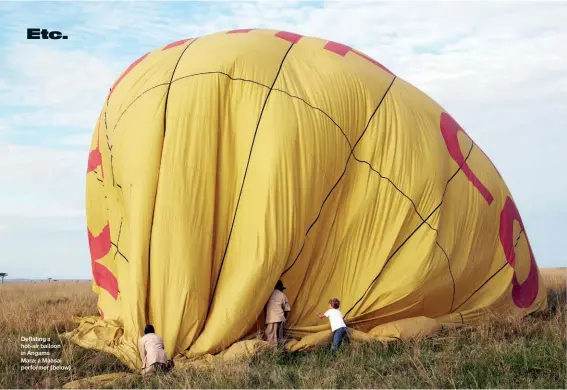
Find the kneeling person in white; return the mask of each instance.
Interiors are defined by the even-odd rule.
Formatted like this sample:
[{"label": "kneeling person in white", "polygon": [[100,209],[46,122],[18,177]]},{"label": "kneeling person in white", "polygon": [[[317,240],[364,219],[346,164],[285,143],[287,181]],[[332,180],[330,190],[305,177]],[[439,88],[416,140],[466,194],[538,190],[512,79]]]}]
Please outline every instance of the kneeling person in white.
[{"label": "kneeling person in white", "polygon": [[316,313],[321,319],[326,317],[329,318],[330,323],[333,334],[333,345],[332,349],[335,353],[340,346],[343,340],[347,335],[347,328],[343,318],[343,315],[339,309],[340,307],[340,301],[336,298],[334,298],[329,301],[329,309],[324,313]]}]

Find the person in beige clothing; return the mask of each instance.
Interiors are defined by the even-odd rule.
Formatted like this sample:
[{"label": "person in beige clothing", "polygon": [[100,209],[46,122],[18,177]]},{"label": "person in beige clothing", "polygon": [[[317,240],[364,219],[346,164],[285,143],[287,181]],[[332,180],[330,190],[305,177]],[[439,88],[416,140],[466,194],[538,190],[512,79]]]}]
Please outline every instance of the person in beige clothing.
[{"label": "person in beige clothing", "polygon": [[276,285],[274,290],[272,293],[266,306],[266,317],[265,322],[266,326],[266,330],[265,330],[267,341],[274,345],[279,344],[283,341],[284,322],[286,321],[288,313],[291,309],[287,296],[282,292],[286,289],[283,284],[283,283],[280,279]]},{"label": "person in beige clothing", "polygon": [[139,341],[139,350],[142,361],[142,374],[145,375],[155,372],[157,370],[165,371],[168,366],[168,362],[167,355],[164,349],[163,339],[155,333],[154,327],[151,325],[147,325],[144,330],[144,336]]}]

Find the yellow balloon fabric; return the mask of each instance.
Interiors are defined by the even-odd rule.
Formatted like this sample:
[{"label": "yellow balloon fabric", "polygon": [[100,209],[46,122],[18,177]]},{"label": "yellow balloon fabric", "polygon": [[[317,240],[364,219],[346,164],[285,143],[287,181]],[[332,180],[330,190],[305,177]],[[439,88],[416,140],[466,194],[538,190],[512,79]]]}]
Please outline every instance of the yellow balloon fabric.
[{"label": "yellow balloon fabric", "polygon": [[283,280],[292,309],[285,327],[296,348],[329,341],[329,323],[313,314],[326,309],[330,298],[339,298],[347,326],[370,337],[396,338],[436,328],[435,323],[465,324],[482,321],[489,312],[519,316],[546,307],[546,293],[523,223],[509,190],[490,160],[450,115],[432,99],[363,53],[339,43],[281,31],[251,29],[223,32],[175,42],[146,54],[131,65],[113,85],[94,131],[87,173],[87,224],[92,261],[94,290],[98,293],[101,319],[86,318],[70,338],[81,345],[110,351],[132,368],[140,367],[136,342],[149,322],[163,338],[168,357],[195,358],[217,354],[228,349],[245,351],[263,326],[263,309],[278,279]]}]

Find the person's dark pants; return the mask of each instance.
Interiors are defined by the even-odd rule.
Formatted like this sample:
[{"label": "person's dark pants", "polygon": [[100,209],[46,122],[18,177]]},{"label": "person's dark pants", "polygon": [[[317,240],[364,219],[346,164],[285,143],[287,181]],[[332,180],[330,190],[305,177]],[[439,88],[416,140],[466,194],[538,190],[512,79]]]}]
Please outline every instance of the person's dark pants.
[{"label": "person's dark pants", "polygon": [[347,327],[343,327],[338,329],[333,332],[333,341],[332,352],[336,352],[342,343],[345,337],[347,337]]}]

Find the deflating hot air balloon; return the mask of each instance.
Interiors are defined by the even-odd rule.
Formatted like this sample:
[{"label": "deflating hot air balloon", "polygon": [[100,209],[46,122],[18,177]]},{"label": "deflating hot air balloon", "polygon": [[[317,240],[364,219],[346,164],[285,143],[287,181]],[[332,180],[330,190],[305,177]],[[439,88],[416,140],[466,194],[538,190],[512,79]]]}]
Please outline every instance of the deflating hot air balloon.
[{"label": "deflating hot air balloon", "polygon": [[82,346],[110,351],[132,368],[141,367],[136,342],[149,322],[164,339],[167,355],[179,359],[246,350],[263,330],[263,309],[278,280],[283,280],[292,309],[285,325],[288,349],[295,350],[326,341],[330,335],[329,324],[312,313],[325,309],[330,298],[339,297],[347,325],[359,338],[401,338],[440,324],[479,323],[490,313],[520,316],[546,307],[546,293],[520,214],[506,185],[494,165],[449,113],[425,94],[361,52],[343,44],[281,31],[249,29],[228,31],[175,42],[140,57],[114,82],[96,125],[88,161],[86,204],[94,290],[98,293],[100,317],[86,317],[69,337]]}]

